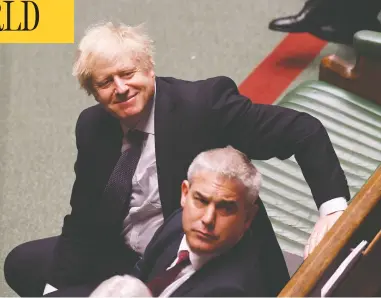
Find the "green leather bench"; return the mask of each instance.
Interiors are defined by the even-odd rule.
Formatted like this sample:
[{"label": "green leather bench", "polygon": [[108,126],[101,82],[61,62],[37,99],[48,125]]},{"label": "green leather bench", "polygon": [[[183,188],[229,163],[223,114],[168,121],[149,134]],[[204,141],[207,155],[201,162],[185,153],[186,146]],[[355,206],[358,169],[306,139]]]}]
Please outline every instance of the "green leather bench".
[{"label": "green leather bench", "polygon": [[[304,82],[281,99],[276,104],[282,106],[309,113],[320,120],[327,130],[347,178],[352,199],[381,163],[381,33],[366,31],[357,32],[354,38],[354,47],[358,56],[355,65],[346,64],[336,56],[330,56],[323,59],[320,70],[319,80]],[[284,251],[301,256],[306,243],[319,214],[310,191],[294,158],[283,161],[275,159],[254,162],[263,174],[263,186],[261,197],[266,207],[281,247]]]}]

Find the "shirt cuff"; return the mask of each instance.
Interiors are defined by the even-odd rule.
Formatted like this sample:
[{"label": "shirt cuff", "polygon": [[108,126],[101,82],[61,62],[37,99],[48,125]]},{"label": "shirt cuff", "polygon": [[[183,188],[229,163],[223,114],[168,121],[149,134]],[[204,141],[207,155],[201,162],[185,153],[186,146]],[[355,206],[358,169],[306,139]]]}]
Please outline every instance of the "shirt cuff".
[{"label": "shirt cuff", "polygon": [[58,290],[58,289],[54,287],[49,284],[46,284],[43,294],[44,295],[45,295]]},{"label": "shirt cuff", "polygon": [[330,200],[322,204],[319,209],[320,215],[320,217],[322,217],[327,215],[338,211],[342,211],[346,209],[348,205],[347,200],[343,197],[339,197]]}]

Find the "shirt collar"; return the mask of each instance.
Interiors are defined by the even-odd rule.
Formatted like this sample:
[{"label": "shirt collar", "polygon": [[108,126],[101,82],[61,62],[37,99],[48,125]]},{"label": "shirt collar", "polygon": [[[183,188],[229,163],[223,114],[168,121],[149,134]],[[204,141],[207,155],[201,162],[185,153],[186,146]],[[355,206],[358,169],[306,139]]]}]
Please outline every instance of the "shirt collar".
[{"label": "shirt collar", "polygon": [[186,239],[186,235],[184,235],[181,241],[178,252],[177,257],[178,259],[179,253],[182,250],[187,250],[189,253],[190,262],[194,270],[198,270],[209,261],[219,255],[218,253],[210,254],[205,254],[201,255],[197,254],[191,250],[188,244]]},{"label": "shirt collar", "polygon": [[[154,135],[155,130],[154,127],[154,116],[156,97],[156,82],[155,80],[155,85],[154,94],[153,98],[148,103],[147,109],[144,112],[141,119],[137,124],[135,128],[136,129],[140,131],[142,131],[148,134]],[[131,129],[122,123],[121,124],[124,135]]]}]

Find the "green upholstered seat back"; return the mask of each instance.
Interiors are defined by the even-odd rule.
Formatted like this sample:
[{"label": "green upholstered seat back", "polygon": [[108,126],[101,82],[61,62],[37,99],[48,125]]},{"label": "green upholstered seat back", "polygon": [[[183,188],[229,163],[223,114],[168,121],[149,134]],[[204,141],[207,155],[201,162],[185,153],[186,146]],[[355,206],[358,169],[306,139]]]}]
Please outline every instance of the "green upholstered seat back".
[{"label": "green upholstered seat back", "polygon": [[[319,81],[309,81],[300,85],[275,104],[285,107],[308,113],[320,120],[327,130],[347,178],[352,198],[375,170],[381,162],[381,107],[371,102],[329,84]],[[310,233],[319,215],[309,188],[302,175],[301,171],[293,157],[287,160],[282,161],[275,159],[254,162],[263,175],[263,187],[261,193],[261,197],[264,202],[282,249],[289,252],[301,255]]]}]

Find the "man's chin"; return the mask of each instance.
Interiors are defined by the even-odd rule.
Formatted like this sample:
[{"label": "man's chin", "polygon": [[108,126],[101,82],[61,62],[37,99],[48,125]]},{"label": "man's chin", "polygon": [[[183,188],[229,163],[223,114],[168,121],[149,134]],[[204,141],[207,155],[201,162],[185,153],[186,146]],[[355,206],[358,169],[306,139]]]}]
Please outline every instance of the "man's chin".
[{"label": "man's chin", "polygon": [[133,121],[139,119],[141,112],[139,113],[140,112],[136,109],[130,109],[126,110],[117,110],[112,112],[116,118],[123,122],[127,122]]},{"label": "man's chin", "polygon": [[190,249],[195,253],[201,255],[206,254],[210,254],[215,253],[218,249],[219,248],[215,246],[210,244],[211,243],[205,243],[198,241],[198,242],[193,244],[189,244]]}]

